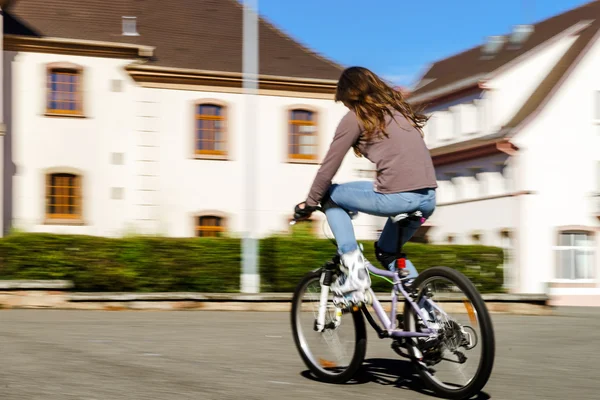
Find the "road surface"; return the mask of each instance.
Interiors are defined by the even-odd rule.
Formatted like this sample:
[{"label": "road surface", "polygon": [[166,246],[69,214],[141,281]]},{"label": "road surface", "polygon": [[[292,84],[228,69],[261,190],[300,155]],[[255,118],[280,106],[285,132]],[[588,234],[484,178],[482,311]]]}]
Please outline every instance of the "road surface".
[{"label": "road surface", "polygon": [[[370,329],[366,369],[355,383],[343,385],[324,384],[311,379],[294,346],[287,313],[227,312],[130,312],[35,310],[0,310],[0,400],[26,400],[199,399],[242,399],[246,400],[281,399],[432,399],[413,374],[410,365],[391,351],[387,340],[379,340]],[[515,400],[600,399],[600,309],[564,311],[553,317],[493,315],[497,337],[497,357],[492,377],[478,398]]]}]

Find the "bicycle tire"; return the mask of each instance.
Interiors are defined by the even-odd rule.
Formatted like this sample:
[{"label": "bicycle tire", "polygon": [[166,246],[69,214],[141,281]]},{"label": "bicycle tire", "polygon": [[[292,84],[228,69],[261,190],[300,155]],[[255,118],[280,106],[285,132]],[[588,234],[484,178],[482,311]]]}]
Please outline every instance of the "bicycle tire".
[{"label": "bicycle tire", "polygon": [[304,363],[315,376],[322,381],[328,383],[344,383],[352,379],[358,370],[362,366],[366,353],[366,346],[367,342],[366,329],[363,317],[361,311],[352,312],[356,341],[354,348],[354,353],[348,367],[342,372],[338,374],[331,374],[321,368],[312,361],[310,357],[303,348],[298,328],[299,306],[301,309],[301,298],[306,288],[311,282],[315,280],[319,281],[321,276],[321,271],[312,271],[303,277],[295,289],[292,302],[291,319],[292,330],[295,344],[298,351]]},{"label": "bicycle tire", "polygon": [[[438,384],[432,377],[425,367],[415,360],[414,364],[420,376],[428,388],[440,396],[449,399],[467,399],[479,393],[487,383],[492,373],[495,355],[495,336],[492,321],[488,310],[482,297],[473,284],[465,275],[451,268],[438,266],[427,269],[420,274],[411,285],[418,290],[425,281],[434,277],[439,277],[447,279],[456,284],[468,297],[477,312],[481,333],[482,356],[474,379],[468,385],[456,390],[450,390]],[[404,312],[404,320],[406,324],[406,329],[414,331],[416,318],[413,308],[409,303],[405,301]],[[412,347],[411,341],[408,341],[407,346]]]}]

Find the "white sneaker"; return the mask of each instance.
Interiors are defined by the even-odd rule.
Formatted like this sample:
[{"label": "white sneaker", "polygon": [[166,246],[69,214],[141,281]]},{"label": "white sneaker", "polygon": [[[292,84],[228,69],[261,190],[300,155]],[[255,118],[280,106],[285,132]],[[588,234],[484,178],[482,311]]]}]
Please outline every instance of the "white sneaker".
[{"label": "white sneaker", "polygon": [[370,288],[371,281],[367,267],[367,261],[360,250],[358,249],[351,252],[341,255],[342,267],[342,271],[345,275],[340,276],[336,281],[332,283],[330,288],[333,293],[340,296],[351,292],[358,291],[363,292]]}]

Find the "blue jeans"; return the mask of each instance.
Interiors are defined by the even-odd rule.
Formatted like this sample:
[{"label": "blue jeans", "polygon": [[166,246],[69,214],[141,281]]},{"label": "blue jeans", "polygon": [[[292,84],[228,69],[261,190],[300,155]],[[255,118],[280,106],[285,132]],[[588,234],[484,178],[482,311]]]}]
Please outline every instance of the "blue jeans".
[{"label": "blue jeans", "polygon": [[[433,214],[436,203],[436,189],[423,189],[415,191],[389,194],[378,193],[374,191],[374,183],[367,181],[358,181],[341,184],[333,184],[329,190],[329,196],[337,207],[328,208],[325,212],[328,222],[338,244],[338,252],[342,254],[350,252],[358,248],[351,219],[347,211],[360,212],[381,217],[391,217],[401,213],[413,212],[418,210],[422,212],[424,217],[428,218]],[[388,253],[395,253],[397,245],[398,233],[397,225],[388,219],[378,241],[378,245],[381,250]],[[403,230],[402,244],[406,243],[421,226],[421,222],[414,222]],[[406,267],[412,276],[416,276],[416,268],[407,260]],[[392,264],[389,268],[394,268]]]}]

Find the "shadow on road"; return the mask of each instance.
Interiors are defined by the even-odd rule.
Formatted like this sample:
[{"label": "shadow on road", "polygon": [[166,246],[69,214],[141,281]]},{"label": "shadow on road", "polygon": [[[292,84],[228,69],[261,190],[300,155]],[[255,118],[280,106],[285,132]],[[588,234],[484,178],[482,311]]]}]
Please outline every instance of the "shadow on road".
[{"label": "shadow on road", "polygon": [[[393,359],[388,359],[375,358],[365,360],[362,367],[354,378],[343,385],[350,385],[363,384],[371,382],[386,386],[391,386],[420,393],[432,397],[438,397],[435,393],[426,388],[415,370],[413,365],[409,361]],[[483,391],[469,400],[487,400],[491,397]],[[319,381],[307,370],[300,373],[304,377],[315,381]]]}]

